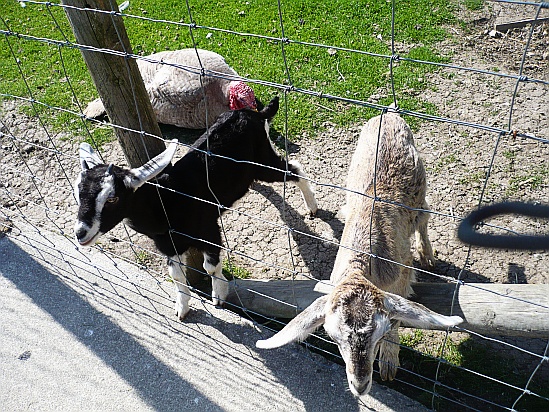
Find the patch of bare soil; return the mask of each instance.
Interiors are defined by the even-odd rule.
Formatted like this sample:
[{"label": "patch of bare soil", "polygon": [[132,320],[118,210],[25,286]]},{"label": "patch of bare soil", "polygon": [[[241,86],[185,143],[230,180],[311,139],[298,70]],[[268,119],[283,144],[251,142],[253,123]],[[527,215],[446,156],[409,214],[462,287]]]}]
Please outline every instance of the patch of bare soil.
[{"label": "patch of bare soil", "polygon": [[[456,238],[457,219],[475,208],[480,203],[490,203],[509,199],[527,201],[547,202],[549,182],[549,145],[530,139],[497,134],[478,128],[443,122],[423,122],[415,135],[416,144],[423,157],[428,173],[428,201],[433,212],[429,224],[430,238],[439,260],[433,275],[420,275],[422,281],[438,281],[437,275],[458,277],[467,282],[520,283],[549,284],[549,261],[547,252],[534,252],[469,248]],[[329,124],[316,136],[303,136],[298,144],[290,147],[290,157],[299,160],[311,179],[315,180],[320,211],[311,219],[296,187],[279,184],[254,184],[249,194],[222,218],[226,245],[232,252],[229,257],[239,266],[248,270],[252,277],[265,279],[306,278],[329,279],[344,223],[338,213],[343,205],[346,194],[337,186],[344,186],[349,162],[363,119],[357,119],[357,124],[341,128]],[[48,134],[35,119],[23,117],[14,102],[6,101],[0,106],[0,209],[7,218],[27,221],[37,228],[61,231],[72,238],[76,206],[72,193],[72,182],[79,170],[76,143],[65,136]],[[436,105],[441,117],[549,138],[549,86],[538,82],[519,82],[513,78],[448,68],[431,75],[428,89],[422,92],[422,98]],[[464,15],[465,26],[452,28],[455,34],[441,45],[441,52],[450,56],[454,65],[507,74],[515,74],[523,67],[522,75],[530,79],[549,80],[549,25],[535,27],[523,66],[521,62],[530,33],[529,27],[500,34],[491,33],[496,19],[506,18],[498,4],[482,11]],[[151,268],[159,274],[166,274],[163,259],[154,255],[150,241],[120,226],[101,241],[101,247]],[[496,222],[519,233],[549,233],[548,221],[506,217]],[[497,345],[502,354],[506,351],[525,370],[531,371],[539,360]],[[533,339],[505,339],[512,343],[536,353],[541,353],[546,342]],[[111,162],[125,163],[118,144],[105,145],[103,156]],[[146,249],[134,251],[118,239],[129,240]],[[545,363],[535,377],[549,378],[549,366]],[[510,14],[508,20],[517,20],[518,15]]]}]

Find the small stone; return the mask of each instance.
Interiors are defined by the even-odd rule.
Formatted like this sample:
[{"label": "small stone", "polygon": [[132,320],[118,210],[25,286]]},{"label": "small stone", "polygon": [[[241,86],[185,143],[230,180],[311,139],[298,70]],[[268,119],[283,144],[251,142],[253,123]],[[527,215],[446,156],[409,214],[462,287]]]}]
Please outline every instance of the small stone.
[{"label": "small stone", "polygon": [[30,144],[23,147],[22,150],[24,153],[28,154],[35,150],[35,146]]},{"label": "small stone", "polygon": [[24,360],[22,361],[28,360],[31,356],[31,352],[27,350],[20,355],[18,357],[19,360]]},{"label": "small stone", "polygon": [[494,29],[492,30],[488,33],[490,37],[497,38],[498,38],[502,37],[502,33],[498,32],[498,31]]}]

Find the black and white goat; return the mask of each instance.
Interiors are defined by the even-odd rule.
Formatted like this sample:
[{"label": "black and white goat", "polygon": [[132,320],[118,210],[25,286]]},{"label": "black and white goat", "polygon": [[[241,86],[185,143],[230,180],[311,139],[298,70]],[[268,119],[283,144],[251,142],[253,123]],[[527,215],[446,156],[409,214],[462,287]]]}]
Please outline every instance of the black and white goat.
[{"label": "black and white goat", "polygon": [[[427,209],[425,169],[414,146],[412,132],[403,119],[395,112],[371,118],[363,128],[349,168],[347,187],[346,222],[330,280],[332,287],[317,290],[329,292],[315,301],[273,337],[256,342],[258,348],[275,348],[306,337],[323,324],[328,335],[336,342],[345,362],[349,388],[358,397],[371,389],[373,364],[378,349],[380,374],[383,380],[394,379],[399,363],[399,344],[398,328],[401,320],[418,328],[451,327],[463,321],[459,316],[443,316],[405,298],[412,294],[411,283],[414,277],[410,238],[416,232],[416,247],[423,265],[435,264],[427,232],[428,215],[421,209]],[[373,201],[376,197],[388,201]]]},{"label": "black and white goat", "polygon": [[[222,304],[228,293],[228,283],[223,277],[220,256],[221,235],[218,223],[219,213],[245,195],[253,181],[275,182],[292,181],[300,188],[308,208],[313,215],[318,209],[313,190],[299,164],[293,160],[288,163],[290,173],[286,172],[286,162],[276,153],[269,138],[269,122],[278,110],[279,104],[276,96],[261,112],[245,109],[223,113],[211,127],[200,137],[183,157],[172,166],[171,162],[178,145],[176,140],[172,141],[165,151],[140,167],[129,170],[113,165],[104,165],[88,144],[81,144],[79,153],[82,169],[75,183],[75,193],[79,206],[75,231],[78,242],[84,246],[92,245],[97,239],[123,220],[133,229],[151,238],[160,252],[167,256],[169,273],[176,285],[177,296],[175,305],[177,316],[182,320],[189,311],[189,291],[184,270],[178,262],[184,262],[189,248],[194,247],[204,255],[204,270],[212,277],[212,300],[217,305]],[[144,184],[154,178],[159,186]]]}]

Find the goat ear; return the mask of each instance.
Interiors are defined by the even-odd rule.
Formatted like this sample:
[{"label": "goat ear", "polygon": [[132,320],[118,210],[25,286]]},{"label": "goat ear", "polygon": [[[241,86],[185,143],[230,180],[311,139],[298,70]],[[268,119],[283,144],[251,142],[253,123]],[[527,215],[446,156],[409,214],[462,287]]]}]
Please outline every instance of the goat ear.
[{"label": "goat ear", "polygon": [[164,151],[140,167],[129,170],[131,174],[131,179],[128,180],[128,186],[135,190],[149,180],[153,178],[163,171],[170,163],[178,147],[178,139],[173,139],[165,151]]},{"label": "goat ear", "polygon": [[258,340],[255,347],[266,349],[276,348],[295,341],[302,341],[311,333],[324,323],[325,315],[325,308],[328,296],[322,296],[318,298],[302,312],[293,319],[280,331],[270,338],[265,340]]},{"label": "goat ear", "polygon": [[433,311],[418,303],[409,300],[397,295],[385,292],[384,304],[391,318],[402,321],[412,327],[428,329],[432,327],[452,327],[464,321],[460,316],[447,316],[441,315]]},{"label": "goat ear", "polygon": [[80,159],[81,167],[83,171],[90,169],[99,164],[103,163],[101,159],[93,149],[88,143],[84,142],[80,144],[79,151],[79,155]]},{"label": "goat ear", "polygon": [[275,116],[279,108],[279,100],[278,96],[275,96],[269,103],[269,104],[260,111],[261,116],[263,119],[270,120]]}]

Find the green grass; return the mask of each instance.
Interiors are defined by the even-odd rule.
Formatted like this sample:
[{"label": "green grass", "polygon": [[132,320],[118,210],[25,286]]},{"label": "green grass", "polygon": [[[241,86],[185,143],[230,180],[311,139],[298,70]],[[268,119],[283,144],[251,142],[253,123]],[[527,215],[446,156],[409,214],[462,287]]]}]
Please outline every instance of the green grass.
[{"label": "green grass", "polygon": [[[192,31],[198,47],[217,51],[243,76],[296,87],[315,92],[365,101],[382,89],[382,104],[390,104],[389,60],[340,50],[330,54],[326,48],[294,43],[284,44],[287,71],[282,54],[282,44],[273,40],[243,36],[200,28]],[[78,50],[5,35],[0,50],[0,70],[3,74],[0,86],[0,92],[34,98],[52,106],[78,111],[76,100],[84,104],[96,97],[96,91]],[[295,41],[316,43],[389,55],[391,30],[391,2],[376,0],[367,4],[353,0],[324,2],[308,1],[288,1],[282,4],[284,36]],[[447,36],[446,26],[455,22],[454,4],[445,0],[397,1],[395,39],[398,44],[406,43],[416,45],[404,57],[439,62],[448,60],[436,50],[436,43]],[[277,4],[274,0],[242,1],[196,1],[190,0],[194,22],[198,25],[274,37],[282,37]],[[348,103],[289,91],[281,112],[288,111],[288,130],[290,139],[306,130],[310,133],[321,129],[326,120],[342,126],[362,121],[376,112]],[[72,42],[73,35],[62,8],[31,4],[23,8],[14,0],[3,6],[2,16],[6,23],[1,26],[16,33],[63,41],[65,36]],[[124,21],[134,52],[140,54],[191,47],[193,43],[188,27],[147,21],[128,17]],[[435,69],[431,66],[402,61],[394,63],[394,82],[399,105],[406,109],[435,113],[435,108],[421,98],[421,92],[428,84],[428,74]],[[190,22],[185,3],[173,0],[134,0],[124,12],[133,15],[179,22]],[[27,110],[31,115],[37,110],[46,117],[54,129],[71,131],[76,135],[87,136],[87,128],[78,117],[36,106]],[[274,94],[285,95],[283,91],[256,84],[254,88],[259,98],[267,102]],[[88,124],[94,137],[102,141],[110,139],[112,134]],[[274,125],[277,130],[284,130],[284,116],[278,116]],[[22,81],[19,68],[27,80],[30,92]],[[69,89],[67,78],[75,91],[75,97]],[[20,61],[20,66],[15,63],[14,54]]]},{"label": "green grass", "polygon": [[[79,51],[73,48],[57,46],[43,42],[15,36],[5,36],[0,42],[0,71],[3,75],[0,79],[0,92],[38,101],[44,104],[24,104],[23,111],[30,116],[41,114],[47,126],[56,131],[64,130],[76,135],[89,136],[89,132],[99,142],[112,139],[112,131],[94,127],[72,114],[48,108],[48,106],[78,111],[76,98],[84,105],[97,94],[81,55]],[[29,4],[22,8],[17,1],[10,0],[2,6],[0,28],[24,35],[64,42],[66,35],[72,42],[73,38],[70,26],[61,8]]]},{"label": "green grass", "polygon": [[231,280],[233,278],[246,279],[250,278],[251,274],[247,269],[238,266],[226,259],[222,262],[222,273]]},{"label": "green grass", "polygon": [[525,189],[536,190],[541,188],[546,182],[549,177],[549,166],[542,164],[532,168],[532,169],[527,172],[517,172],[510,180],[506,192],[506,196],[513,196],[524,191]]},{"label": "green grass", "polygon": [[410,347],[414,347],[418,345],[422,341],[424,337],[424,333],[423,330],[419,329],[414,329],[411,333],[405,334],[401,334],[399,338],[400,338],[400,343],[403,345]]},{"label": "green grass", "polygon": [[[411,348],[415,348],[426,354],[436,358],[440,357],[440,351],[442,348],[442,340],[439,345],[423,345],[426,335],[425,331],[420,329],[415,329],[410,333],[400,335],[400,342],[401,344]],[[458,348],[458,344],[450,339],[447,340],[442,358],[452,365],[460,366],[463,361],[463,357]]]},{"label": "green grass", "polygon": [[515,151],[507,150],[502,153],[505,158],[511,161],[514,161],[516,158],[516,153]]},{"label": "green grass", "polygon": [[443,170],[446,166],[460,162],[460,161],[456,156],[455,154],[449,154],[439,159],[437,163],[433,166],[427,169],[437,173],[438,173]]},{"label": "green grass", "polygon": [[138,265],[142,266],[146,266],[151,262],[152,258],[151,254],[145,250],[140,250],[135,253],[135,261]]},{"label": "green grass", "polygon": [[468,10],[475,11],[481,10],[484,6],[484,0],[464,0],[463,2],[465,6]]},{"label": "green grass", "polygon": [[[481,410],[501,410],[498,408],[491,409],[489,403],[478,401],[473,397],[447,390],[443,385],[460,389],[466,393],[510,408],[521,392],[497,382],[500,381],[523,389],[532,373],[532,368],[517,367],[514,359],[506,359],[505,354],[472,337],[456,338],[449,335],[442,358],[447,362],[439,364],[438,358],[443,338],[427,331],[415,330],[410,334],[401,336],[401,343],[427,355],[405,349],[401,350],[400,360],[403,369],[419,374],[407,373],[399,377],[409,384],[392,383],[387,386],[394,387],[431,407],[433,382],[417,376],[420,375],[433,380],[437,378],[442,385],[437,385],[437,393],[445,397]],[[546,400],[526,394],[516,406],[516,411],[534,411],[546,409]],[[530,384],[529,389],[538,394],[545,397],[549,396],[549,389],[538,375]],[[435,399],[435,410],[468,410],[441,397]],[[496,380],[488,380],[483,376],[488,376]]]},{"label": "green grass", "polygon": [[477,185],[485,181],[486,177],[486,172],[482,170],[479,171],[473,172],[471,172],[464,176],[459,178],[458,181],[461,185]]}]

